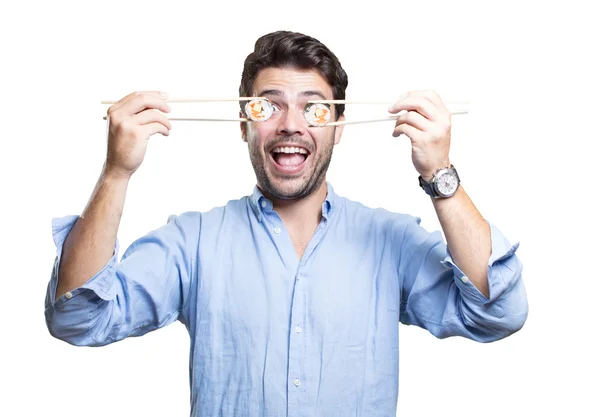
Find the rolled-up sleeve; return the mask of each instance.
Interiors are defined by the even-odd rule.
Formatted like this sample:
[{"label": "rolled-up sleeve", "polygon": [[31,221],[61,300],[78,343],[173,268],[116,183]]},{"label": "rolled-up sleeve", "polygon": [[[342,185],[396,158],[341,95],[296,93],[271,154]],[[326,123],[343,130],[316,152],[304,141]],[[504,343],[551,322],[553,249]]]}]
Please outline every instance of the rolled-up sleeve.
[{"label": "rolled-up sleeve", "polygon": [[46,294],[45,305],[45,316],[48,329],[54,337],[75,345],[102,346],[132,336],[139,336],[178,320],[196,274],[197,252],[200,224],[200,213],[187,212],[179,216],[170,216],[166,224],[133,242],[124,253],[122,259],[118,263],[119,241],[115,243],[113,255],[103,268],[79,287],[56,298],[60,263],[64,242],[79,216],[67,216],[52,220],[53,237],[56,247],[56,256]]},{"label": "rolled-up sleeve", "polygon": [[400,321],[405,324],[420,326],[428,330],[436,337],[462,336],[481,342],[490,342],[506,337],[522,328],[528,315],[528,302],[522,275],[523,267],[516,253],[520,243],[511,244],[495,225],[488,222],[491,234],[492,251],[488,261],[488,281],[490,292],[489,299],[481,293],[455,263],[439,231],[431,233],[422,228],[418,216],[406,227],[400,260],[401,300],[401,310]]}]

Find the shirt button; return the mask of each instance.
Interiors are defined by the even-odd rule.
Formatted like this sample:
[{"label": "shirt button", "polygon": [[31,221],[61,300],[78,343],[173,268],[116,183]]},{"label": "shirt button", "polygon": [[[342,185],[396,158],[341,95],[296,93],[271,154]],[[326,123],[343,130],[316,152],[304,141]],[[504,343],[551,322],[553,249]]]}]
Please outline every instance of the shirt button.
[{"label": "shirt button", "polygon": [[467,276],[463,275],[461,278],[461,279],[463,283],[467,283],[468,281],[468,280]]},{"label": "shirt button", "polygon": [[300,381],[299,379],[295,379],[293,382],[295,386],[299,386],[300,385]]},{"label": "shirt button", "polygon": [[281,231],[282,230],[278,227],[273,230],[275,232],[273,233],[279,234]]},{"label": "shirt button", "polygon": [[264,209],[267,205],[268,204],[264,201],[263,202],[262,200],[261,205]]},{"label": "shirt button", "polygon": [[71,299],[73,296],[71,292],[67,292],[65,295],[65,296],[67,299]]},{"label": "shirt button", "polygon": [[259,223],[261,221],[261,217],[259,214],[258,219]]},{"label": "shirt button", "polygon": [[301,327],[299,326],[297,326],[295,330],[297,332],[295,333],[300,333],[301,331]]}]

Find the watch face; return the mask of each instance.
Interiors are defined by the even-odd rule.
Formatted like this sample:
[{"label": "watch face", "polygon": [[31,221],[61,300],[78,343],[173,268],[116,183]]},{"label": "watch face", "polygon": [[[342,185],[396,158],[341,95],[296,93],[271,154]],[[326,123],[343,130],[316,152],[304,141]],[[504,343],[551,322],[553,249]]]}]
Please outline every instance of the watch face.
[{"label": "watch face", "polygon": [[437,190],[440,194],[444,196],[448,196],[453,195],[458,187],[458,179],[451,171],[447,170],[439,175],[435,182],[435,186]]}]

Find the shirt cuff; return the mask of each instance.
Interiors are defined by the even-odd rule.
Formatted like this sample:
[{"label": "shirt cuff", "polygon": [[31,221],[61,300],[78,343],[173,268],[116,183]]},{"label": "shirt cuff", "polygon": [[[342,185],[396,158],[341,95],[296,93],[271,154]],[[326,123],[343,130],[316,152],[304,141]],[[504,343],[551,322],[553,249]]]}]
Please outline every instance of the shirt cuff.
[{"label": "shirt cuff", "polygon": [[119,250],[119,244],[118,239],[115,243],[113,255],[103,268],[93,276],[80,287],[64,294],[60,297],[56,299],[56,289],[58,285],[59,266],[62,258],[63,245],[70,231],[80,216],[70,215],[60,218],[54,218],[52,221],[52,228],[53,238],[56,248],[56,255],[55,262],[48,290],[48,298],[51,304],[56,308],[74,298],[79,294],[86,290],[91,290],[99,297],[104,300],[109,300],[114,298],[115,294],[112,288],[115,275],[114,271],[118,263],[117,257]]},{"label": "shirt cuff", "polygon": [[462,294],[466,295],[474,301],[483,302],[493,301],[502,294],[511,280],[507,280],[498,268],[499,264],[513,256],[521,243],[519,241],[512,246],[509,241],[499,230],[496,226],[486,220],[490,228],[492,248],[491,254],[488,260],[488,282],[490,293],[490,298],[485,297],[455,263],[447,247],[446,250],[446,256],[441,263],[452,268],[454,272],[454,281],[458,287]]}]

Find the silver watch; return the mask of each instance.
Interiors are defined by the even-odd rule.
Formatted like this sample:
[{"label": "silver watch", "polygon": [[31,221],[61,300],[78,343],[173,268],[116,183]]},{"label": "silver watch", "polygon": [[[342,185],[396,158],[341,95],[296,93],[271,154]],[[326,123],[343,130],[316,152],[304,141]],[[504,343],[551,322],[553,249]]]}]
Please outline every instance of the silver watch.
[{"label": "silver watch", "polygon": [[456,170],[453,165],[449,167],[438,169],[430,181],[426,181],[419,175],[419,184],[427,194],[434,198],[447,198],[453,196],[456,192],[460,184],[460,179]]}]

